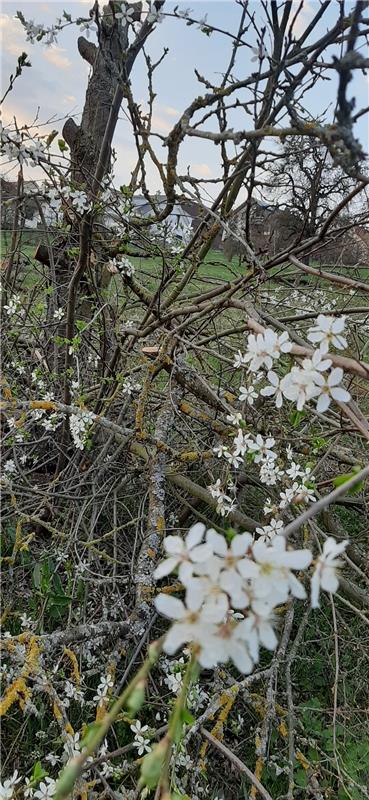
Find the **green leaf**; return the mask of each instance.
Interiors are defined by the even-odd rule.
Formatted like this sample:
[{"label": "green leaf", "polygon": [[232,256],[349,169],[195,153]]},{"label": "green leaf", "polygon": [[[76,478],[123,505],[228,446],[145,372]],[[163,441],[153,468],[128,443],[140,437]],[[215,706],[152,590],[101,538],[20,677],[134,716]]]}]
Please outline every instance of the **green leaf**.
[{"label": "green leaf", "polygon": [[35,762],[35,763],[33,768],[31,780],[38,783],[43,777],[47,776],[48,773],[44,770],[40,761]]},{"label": "green leaf", "polygon": [[294,776],[295,781],[296,785],[301,787],[304,788],[306,787],[308,782],[308,778],[305,770],[304,770],[300,768],[296,772]]},{"label": "green leaf", "polygon": [[59,149],[62,153],[68,150],[69,149],[64,139],[60,138],[59,140],[58,138],[58,145]]},{"label": "green leaf", "polygon": [[[352,472],[339,475],[332,479],[333,485],[337,488],[343,485],[349,481],[357,475],[361,471],[361,466],[358,465],[353,468]],[[356,485],[349,489],[347,493],[348,495],[352,495],[360,492],[363,486],[363,481],[358,481]]]},{"label": "green leaf", "polygon": [[36,563],[34,567],[32,575],[33,581],[35,588],[39,589],[41,584],[41,566],[39,562],[36,562]]},{"label": "green leaf", "polygon": [[155,746],[151,752],[146,755],[143,759],[141,767],[141,771],[140,786],[144,785],[153,790],[158,784],[162,771],[165,756],[166,756],[168,746],[166,741],[163,740]]},{"label": "green leaf", "polygon": [[297,428],[302,420],[306,417],[306,413],[307,412],[294,410],[290,413],[289,419],[291,423],[294,428]]},{"label": "green leaf", "polygon": [[76,319],[75,324],[78,331],[82,332],[86,327],[87,323],[85,321]]},{"label": "green leaf", "polygon": [[72,598],[64,594],[52,594],[50,597],[49,602],[49,606],[51,607],[53,606],[59,608],[65,608],[69,606],[71,602]]},{"label": "green leaf", "polygon": [[188,709],[185,706],[181,711],[181,720],[183,724],[186,724],[191,725],[194,723],[195,719]]},{"label": "green leaf", "polygon": [[53,577],[53,586],[57,594],[65,594],[63,586],[60,577],[56,572]]}]

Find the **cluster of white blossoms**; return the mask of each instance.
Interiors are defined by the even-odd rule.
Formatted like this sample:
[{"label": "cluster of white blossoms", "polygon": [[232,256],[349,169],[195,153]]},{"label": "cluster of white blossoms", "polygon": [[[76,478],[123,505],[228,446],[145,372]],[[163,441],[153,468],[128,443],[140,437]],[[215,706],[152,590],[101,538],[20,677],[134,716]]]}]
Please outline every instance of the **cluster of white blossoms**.
[{"label": "cluster of white blossoms", "polygon": [[[221,444],[214,447],[213,451],[219,459],[223,458],[233,469],[238,470],[244,462],[244,458],[248,457],[259,468],[259,478],[261,483],[267,486],[282,485],[277,505],[274,513],[279,512],[284,509],[292,503],[305,504],[316,501],[313,485],[312,487],[311,466],[303,467],[294,460],[293,450],[289,445],[286,449],[287,459],[275,449],[276,443],[275,439],[270,436],[264,438],[261,434],[253,435],[245,432],[240,426],[232,440],[232,447]],[[219,477],[215,482],[207,487],[212,497],[217,501],[216,510],[219,515],[224,517],[233,511],[236,505],[236,487],[228,478],[227,487],[223,489],[222,482]],[[236,415],[234,420],[231,414],[233,424],[246,424]]]},{"label": "cluster of white blossoms", "polygon": [[[54,796],[56,788],[56,782],[47,775],[39,784],[37,789],[33,789],[33,783],[32,779],[25,778],[25,786],[23,790],[25,799],[34,798],[36,800],[49,800]],[[12,776],[0,783],[0,796],[1,800],[12,800],[20,788],[19,785],[22,780],[22,778],[16,769]]]},{"label": "cluster of white blossoms", "polygon": [[240,387],[239,401],[252,405],[258,396],[273,397],[277,408],[281,408],[284,398],[296,403],[297,410],[301,411],[307,402],[314,399],[318,413],[324,413],[328,408],[332,399],[339,402],[347,403],[351,397],[348,391],[342,386],[343,370],[339,367],[331,369],[332,361],[327,355],[330,347],[341,349],[347,348],[347,341],[342,334],[345,326],[345,318],[321,315],[317,317],[316,323],[308,329],[307,338],[319,347],[312,353],[311,357],[302,359],[299,366],[293,366],[289,372],[281,377],[273,370],[274,363],[283,355],[291,352],[292,344],[286,331],[279,335],[271,329],[267,329],[262,333],[248,335],[246,353],[238,352],[233,360],[236,368],[248,367],[248,372],[255,375],[254,382],[257,383],[264,378],[265,371],[268,384],[258,391],[254,384]]},{"label": "cluster of white blossoms", "polygon": [[140,756],[147,752],[151,752],[152,748],[147,733],[149,729],[148,725],[142,725],[140,721],[136,720],[134,724],[130,725],[130,727],[134,734],[134,739],[133,746],[137,748],[138,755]]},{"label": "cluster of white blossoms", "polygon": [[110,690],[114,685],[113,677],[109,673],[106,676],[101,674],[99,684],[96,691],[96,694],[93,699],[100,705],[101,705],[106,697],[107,697]]},{"label": "cluster of white blossoms", "polygon": [[82,214],[90,209],[91,203],[86,194],[86,193],[80,190],[74,190],[64,194],[72,203],[73,207],[77,210],[78,213]]},{"label": "cluster of white blossoms", "polygon": [[109,259],[107,266],[109,271],[114,274],[118,273],[125,276],[129,277],[133,277],[135,270],[134,266],[128,258],[124,256],[118,256],[120,257]]},{"label": "cluster of white blossoms", "polygon": [[[306,589],[293,572],[307,569],[314,559],[309,549],[289,549],[281,531],[269,542],[254,539],[250,533],[235,534],[228,545],[226,537],[200,523],[195,523],[183,541],[179,536],[168,536],[163,540],[167,557],[156,569],[154,577],[158,580],[176,571],[185,591],[184,601],[168,594],[159,594],[155,601],[157,611],[172,620],[172,624],[164,639],[164,651],[171,656],[182,646],[191,643],[198,662],[203,668],[211,668],[231,660],[241,673],[250,673],[259,660],[260,646],[273,651],[277,644],[273,614],[276,607],[292,598],[305,599]],[[312,607],[319,606],[319,589],[334,593],[339,585],[336,571],[340,564],[336,557],[345,550],[348,541],[337,543],[330,537],[324,544],[323,552],[316,558],[312,580]]]},{"label": "cluster of white blossoms", "polygon": [[94,412],[83,410],[78,414],[71,414],[69,418],[69,423],[71,435],[74,443],[77,449],[83,450],[85,446],[88,433],[90,427],[95,418]]},{"label": "cluster of white blossoms", "polygon": [[[235,507],[235,500],[231,497],[231,493],[235,491],[233,484],[229,480],[227,487],[227,492],[223,491],[220,479],[217,479],[217,481],[208,487],[211,495],[217,501],[216,510],[220,516],[227,516]],[[222,449],[222,446],[219,446],[218,450]]]},{"label": "cluster of white blossoms", "polygon": [[9,127],[4,127],[0,122],[0,151],[1,155],[5,155],[9,161],[17,160],[20,165],[27,165],[34,167],[38,165],[40,160],[44,160],[47,156],[45,145],[40,139],[31,136],[28,129],[20,132]]}]

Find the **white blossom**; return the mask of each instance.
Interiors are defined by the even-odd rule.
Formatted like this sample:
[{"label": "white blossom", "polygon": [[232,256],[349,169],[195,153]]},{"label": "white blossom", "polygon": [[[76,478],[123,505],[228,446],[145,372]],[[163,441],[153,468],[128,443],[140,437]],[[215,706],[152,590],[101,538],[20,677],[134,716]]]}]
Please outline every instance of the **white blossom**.
[{"label": "white blossom", "polygon": [[311,564],[312,556],[310,550],[286,550],[286,541],[283,536],[275,536],[269,546],[263,542],[258,541],[253,544],[253,556],[260,570],[257,580],[254,585],[255,598],[266,598],[269,604],[275,605],[286,601],[290,592],[295,597],[303,599],[306,595],[305,589],[293,574],[292,570],[303,570]]},{"label": "white blossom", "polygon": [[20,298],[18,295],[14,295],[13,297],[9,299],[9,303],[4,305],[4,308],[8,316],[13,316],[18,312],[20,303]]},{"label": "white blossom", "polygon": [[319,348],[322,353],[327,353],[331,346],[344,350],[347,346],[347,340],[342,334],[345,327],[346,319],[344,316],[340,317],[326,316],[320,313],[317,318],[315,326],[309,328],[307,338],[315,344],[319,344]]},{"label": "white blossom", "polygon": [[242,422],[242,415],[240,412],[236,412],[230,414],[226,416],[226,420],[233,426],[239,427],[240,422]]},{"label": "white blossom", "polygon": [[228,448],[225,446],[221,444],[219,444],[213,448],[213,451],[216,455],[219,458],[223,457],[228,451]]},{"label": "white blossom", "polygon": [[139,391],[141,387],[140,383],[136,382],[135,382],[128,376],[124,378],[124,381],[122,385],[122,393],[127,395],[130,396],[135,392]]},{"label": "white blossom", "polygon": [[330,593],[334,593],[338,590],[339,581],[336,572],[342,565],[342,561],[337,558],[346,548],[348,544],[347,540],[337,543],[333,537],[328,537],[323,546],[323,552],[317,559],[314,572],[311,581],[311,605],[314,609],[319,606],[319,596],[320,588]]},{"label": "white blossom", "polygon": [[341,402],[346,403],[350,401],[351,397],[350,393],[345,388],[340,385],[343,378],[343,369],[336,367],[325,377],[319,373],[315,378],[315,382],[317,386],[317,411],[320,413],[324,413],[328,408],[332,399]]},{"label": "white blossom", "polygon": [[149,739],[139,735],[137,737],[136,735],[134,742],[133,741],[133,746],[137,748],[138,755],[142,755],[146,752],[151,752],[152,748],[151,749],[150,741]]},{"label": "white blossom", "polygon": [[250,453],[255,453],[254,462],[258,463],[263,460],[276,459],[277,455],[272,449],[275,444],[275,439],[272,437],[267,437],[265,441],[261,435],[257,434],[254,442],[250,441],[248,448]]},{"label": "white blossom", "polygon": [[242,430],[239,427],[237,435],[233,440],[234,448],[234,455],[237,456],[239,455],[244,456],[247,451],[248,453],[249,446],[250,434],[244,434]]},{"label": "white blossom", "polygon": [[235,467],[233,468],[238,469],[243,460],[241,457],[234,452],[226,451],[224,454],[225,459],[229,462],[230,466]]},{"label": "white blossom", "polygon": [[91,30],[92,32],[96,32],[98,30],[94,22],[85,20],[80,26],[80,31],[86,35],[87,39],[89,39],[90,34]]},{"label": "white blossom", "polygon": [[[33,785],[34,782],[32,778],[27,778],[26,776],[25,780],[24,797],[28,800],[33,797],[34,790]],[[1,790],[0,791],[0,797],[2,797]]]},{"label": "white blossom", "polygon": [[205,14],[199,21],[197,27],[199,29],[204,32],[204,28],[205,30],[207,27],[207,20],[208,14]]},{"label": "white blossom", "polygon": [[180,581],[184,583],[191,577],[193,569],[193,565],[198,562],[203,562],[211,556],[211,547],[203,541],[206,526],[202,523],[195,523],[190,529],[184,541],[178,536],[169,536],[164,538],[164,548],[169,557],[159,565],[154,573],[154,577],[158,579],[170,574],[175,568],[179,567],[178,573]]},{"label": "white blossom", "polygon": [[282,535],[284,526],[282,520],[277,520],[274,518],[272,518],[269,524],[262,527],[257,527],[255,532],[259,534],[258,540],[267,543],[271,541],[277,535]]},{"label": "white blossom", "polygon": [[239,349],[237,353],[234,357],[234,359],[233,363],[236,368],[241,368],[245,366],[247,366],[248,362],[246,355],[242,354],[240,350]]},{"label": "white blossom", "polygon": [[265,46],[260,42],[257,47],[251,47],[251,51],[255,54],[251,57],[251,62],[262,61],[268,55]]},{"label": "white blossom", "polygon": [[141,722],[137,719],[134,723],[130,725],[130,729],[134,732],[135,736],[140,736],[144,733],[149,729],[147,725],[142,726]]},{"label": "white blossom", "polygon": [[306,402],[314,397],[318,392],[317,388],[314,381],[314,375],[310,372],[295,366],[294,366],[288,374],[283,377],[280,383],[280,389],[284,396],[288,399],[295,402],[298,411],[302,410]]},{"label": "white blossom", "polygon": [[167,654],[173,655],[179,647],[188,642],[195,644],[199,663],[205,668],[211,666],[219,661],[220,645],[216,637],[216,622],[222,621],[222,615],[216,613],[213,620],[209,619],[209,614],[204,615],[199,605],[197,597],[192,599],[190,594],[186,605],[179,599],[169,595],[159,594],[155,599],[155,606],[159,613],[172,619],[174,623],[166,635],[163,648]]},{"label": "white blossom", "polygon": [[239,399],[241,403],[242,402],[246,401],[249,405],[253,405],[254,401],[258,396],[258,394],[255,390],[254,386],[250,385],[249,387],[241,386],[240,389]]},{"label": "white blossom", "polygon": [[54,753],[49,753],[49,754],[45,756],[45,761],[49,762],[52,766],[55,766],[60,760],[60,758]]},{"label": "white blossom", "polygon": [[149,13],[146,18],[148,23],[153,24],[161,24],[164,19],[165,15],[161,12],[154,9],[149,12]]},{"label": "white blossom", "polygon": [[0,783],[0,800],[11,800],[13,797],[14,791],[16,784],[20,782],[21,778],[18,774],[18,770],[15,770],[12,776],[4,781],[5,782]]},{"label": "white blossom", "polygon": [[286,475],[287,475],[293,480],[297,479],[296,478],[304,476],[304,471],[299,464],[297,464],[293,461],[292,460],[290,466],[286,471]]},{"label": "white blossom", "polygon": [[283,393],[280,386],[280,380],[277,374],[273,370],[269,370],[267,374],[267,378],[270,384],[259,391],[262,396],[274,396],[275,400],[276,407],[279,408],[283,405]]},{"label": "white blossom", "polygon": [[34,793],[33,797],[39,800],[49,800],[54,796],[56,788],[56,781],[51,778],[47,776],[41,781],[38,788]]},{"label": "white blossom", "polygon": [[3,468],[5,475],[9,475],[14,474],[17,472],[17,468],[15,463],[13,459],[9,459],[4,463]]}]

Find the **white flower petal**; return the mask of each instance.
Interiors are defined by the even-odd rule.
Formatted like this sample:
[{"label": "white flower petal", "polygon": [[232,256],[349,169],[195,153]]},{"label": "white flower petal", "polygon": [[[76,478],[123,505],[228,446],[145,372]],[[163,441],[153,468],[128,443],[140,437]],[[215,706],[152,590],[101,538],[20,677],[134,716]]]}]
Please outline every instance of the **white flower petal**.
[{"label": "white flower petal", "polygon": [[164,547],[167,553],[173,556],[182,554],[185,550],[185,546],[183,540],[178,536],[167,536],[164,540]]},{"label": "white flower petal", "polygon": [[186,612],[184,604],[181,600],[170,595],[164,594],[159,594],[155,599],[155,606],[158,612],[163,615],[175,620],[180,620],[185,616]]},{"label": "white flower petal", "polygon": [[190,528],[185,540],[188,549],[191,549],[197,545],[199,545],[203,538],[206,529],[204,523],[196,523]]},{"label": "white flower petal", "polygon": [[154,579],[158,580],[167,575],[171,573],[176,567],[178,563],[178,559],[175,557],[170,557],[159,564],[154,573]]},{"label": "white flower petal", "polygon": [[223,536],[218,533],[213,529],[208,529],[206,536],[206,540],[210,545],[214,553],[222,556],[226,556],[227,552],[227,545],[226,540]]}]

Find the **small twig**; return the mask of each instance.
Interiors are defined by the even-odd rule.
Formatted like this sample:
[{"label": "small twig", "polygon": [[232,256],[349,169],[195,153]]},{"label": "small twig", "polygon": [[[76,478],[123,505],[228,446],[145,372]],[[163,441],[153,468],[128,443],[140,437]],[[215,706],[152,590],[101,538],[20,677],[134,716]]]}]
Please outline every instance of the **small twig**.
[{"label": "small twig", "polygon": [[304,512],[284,528],[284,536],[287,538],[310,519],[318,515],[322,510],[336,501],[340,497],[369,475],[369,464],[349,480],[313,504]]},{"label": "small twig", "polygon": [[274,800],[269,793],[252,772],[233,752],[204,728],[200,729],[203,736],[217,749],[242,773],[247,776],[247,777],[265,800]]}]

